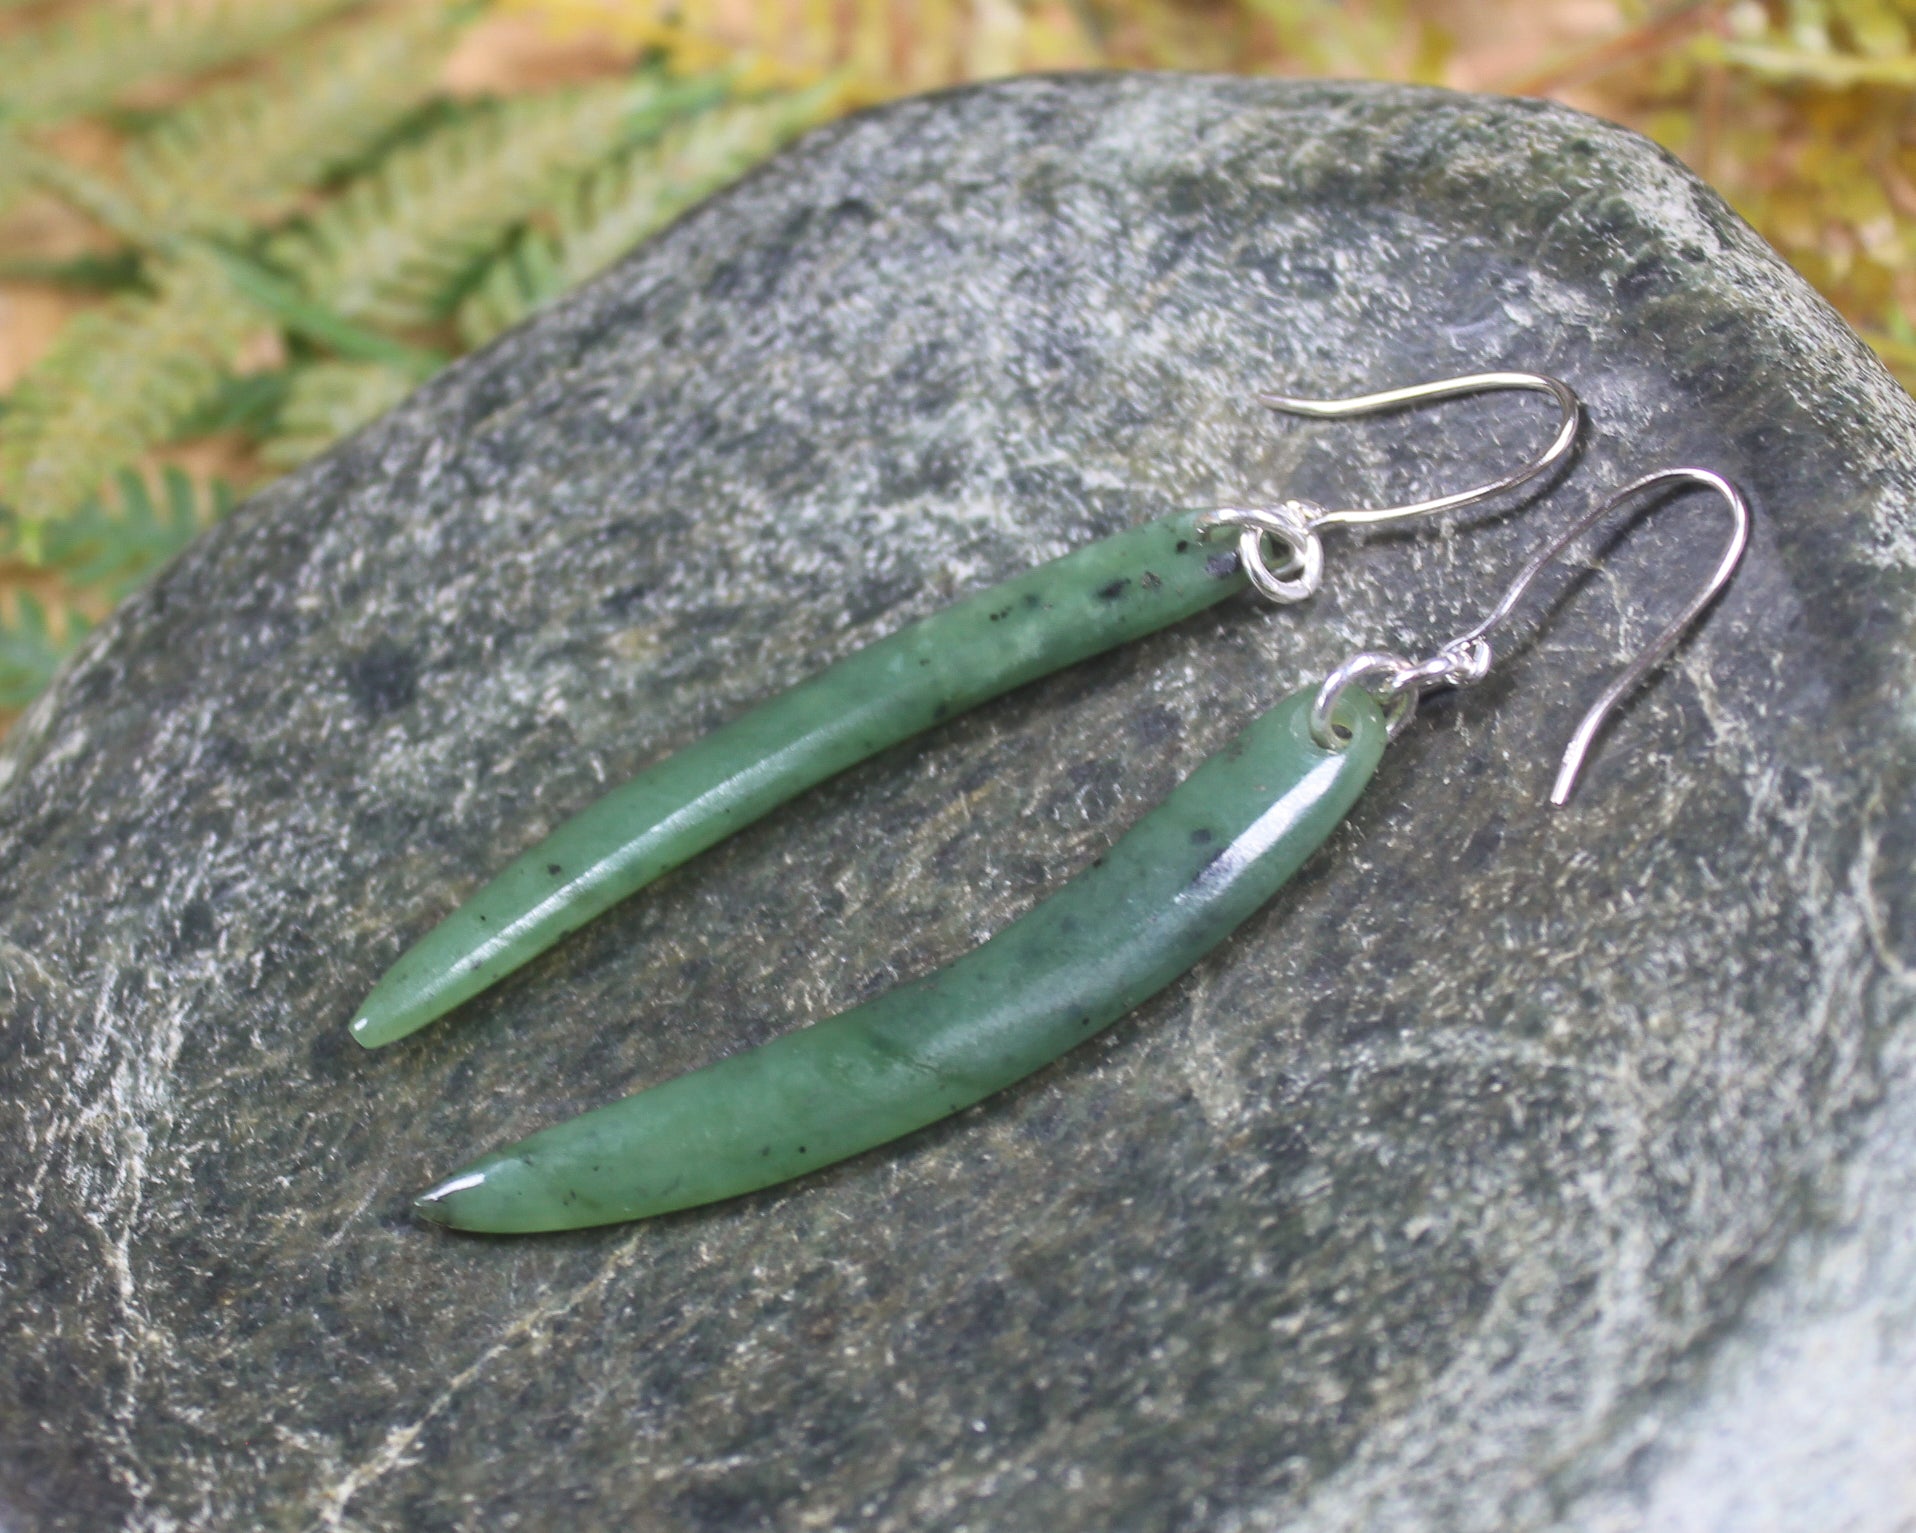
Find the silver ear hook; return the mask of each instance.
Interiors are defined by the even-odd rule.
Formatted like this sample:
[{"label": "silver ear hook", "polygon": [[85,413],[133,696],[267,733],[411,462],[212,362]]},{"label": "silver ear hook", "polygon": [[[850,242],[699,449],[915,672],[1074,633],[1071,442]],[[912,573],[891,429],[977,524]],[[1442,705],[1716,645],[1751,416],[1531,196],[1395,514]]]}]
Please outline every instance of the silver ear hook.
[{"label": "silver ear hook", "polygon": [[[1411,519],[1478,503],[1528,482],[1560,462],[1573,447],[1580,422],[1580,401],[1567,384],[1546,375],[1525,372],[1486,372],[1341,399],[1315,399],[1271,393],[1258,394],[1258,402],[1277,411],[1319,419],[1348,419],[1496,389],[1545,393],[1557,401],[1560,417],[1554,436],[1540,452],[1515,471],[1477,487],[1395,507],[1332,510],[1294,499],[1269,508],[1225,508],[1209,514],[1199,525],[1204,529],[1237,527],[1240,560],[1253,585],[1269,599],[1286,604],[1313,595],[1321,582],[1323,554],[1317,528],[1335,525],[1373,525]],[[1267,539],[1285,550],[1281,561],[1274,569],[1264,553]]]},{"label": "silver ear hook", "polygon": [[1320,419],[1348,419],[1481,392],[1512,390],[1544,393],[1556,400],[1560,416],[1557,430],[1547,446],[1519,469],[1475,488],[1394,507],[1366,509],[1316,510],[1312,525],[1372,525],[1414,518],[1478,503],[1526,483],[1562,460],[1569,452],[1578,434],[1580,399],[1567,384],[1546,375],[1519,371],[1481,373],[1338,400],[1318,400],[1266,392],[1257,396],[1260,403],[1280,412]]},{"label": "silver ear hook", "polygon": [[1424,661],[1414,663],[1392,654],[1369,652],[1352,657],[1325,678],[1311,712],[1311,732],[1321,747],[1342,748],[1332,721],[1337,698],[1347,686],[1378,677],[1393,733],[1403,726],[1421,693],[1433,687],[1465,685],[1482,679],[1495,659],[1487,637],[1505,622],[1543,569],[1556,559],[1570,543],[1617,506],[1647,489],[1681,481],[1714,489],[1726,503],[1732,519],[1731,535],[1713,572],[1684,608],[1621,670],[1579,722],[1564,753],[1549,797],[1552,806],[1566,805],[1598,732],[1619,703],[1661,662],[1729,582],[1747,546],[1751,516],[1744,496],[1731,481],[1707,469],[1685,467],[1660,470],[1635,480],[1575,520],[1536,551],[1483,620],[1447,642]]}]

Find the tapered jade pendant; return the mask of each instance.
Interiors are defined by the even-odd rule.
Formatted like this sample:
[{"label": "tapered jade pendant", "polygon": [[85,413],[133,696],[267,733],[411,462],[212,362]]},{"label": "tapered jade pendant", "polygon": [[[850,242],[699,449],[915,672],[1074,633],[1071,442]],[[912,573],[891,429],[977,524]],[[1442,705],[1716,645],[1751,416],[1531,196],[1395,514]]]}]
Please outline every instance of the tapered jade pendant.
[{"label": "tapered jade pendant", "polygon": [[1310,690],[1292,695],[1247,728],[1129,831],[1106,856],[968,955],[863,1005],[572,1119],[474,1162],[422,1196],[415,1206],[424,1217],[457,1228],[498,1233],[555,1230],[630,1220],[720,1200],[783,1181],[891,1141],[978,1101],[1042,1067],[1174,981],[1273,896],[1345,815],[1374,771],[1388,735],[1375,701],[1355,688],[1342,701],[1337,719],[1350,737],[1340,750],[1320,748],[1309,734]]},{"label": "tapered jade pendant", "polygon": [[371,1048],[401,1039],[481,991],[625,897],[817,783],[911,736],[1005,691],[1194,614],[1245,587],[1246,579],[1226,541],[1205,541],[1197,525],[1203,513],[1187,510],[1103,539],[966,599],[863,648],[614,789],[525,853],[405,953],[378,983],[350,1024],[353,1038]]}]

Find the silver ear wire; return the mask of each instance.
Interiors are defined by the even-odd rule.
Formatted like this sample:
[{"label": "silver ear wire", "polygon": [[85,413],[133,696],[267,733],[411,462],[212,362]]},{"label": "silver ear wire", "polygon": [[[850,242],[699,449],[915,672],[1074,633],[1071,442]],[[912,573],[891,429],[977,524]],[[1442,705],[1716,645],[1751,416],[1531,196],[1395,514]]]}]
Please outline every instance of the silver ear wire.
[{"label": "silver ear wire", "polygon": [[1656,485],[1686,480],[1718,491],[1731,515],[1732,531],[1714,570],[1688,603],[1617,675],[1581,719],[1564,752],[1550,796],[1550,803],[1560,807],[1567,803],[1596,736],[1622,699],[1670,654],[1678,642],[1727,585],[1747,547],[1751,516],[1745,498],[1733,483],[1709,470],[1676,467],[1651,473],[1624,487],[1546,546],[1519,577],[1518,592],[1576,536],[1624,500]]},{"label": "silver ear wire", "polygon": [[1483,392],[1511,390],[1545,393],[1555,400],[1559,409],[1559,424],[1547,446],[1517,470],[1477,487],[1395,507],[1364,509],[1315,510],[1312,525],[1373,525],[1410,519],[1476,504],[1532,480],[1562,460],[1570,451],[1578,434],[1580,399],[1568,385],[1550,376],[1520,371],[1473,374],[1342,399],[1313,399],[1268,392],[1257,396],[1259,402],[1276,411],[1317,419],[1340,420],[1393,411],[1417,404]]},{"label": "silver ear wire", "polygon": [[1725,477],[1704,468],[1684,467],[1659,470],[1635,480],[1574,520],[1535,552],[1484,619],[1441,646],[1421,663],[1373,651],[1354,657],[1325,677],[1311,713],[1311,732],[1321,747],[1341,749],[1332,721],[1338,696],[1349,686],[1374,677],[1380,679],[1379,695],[1387,701],[1394,733],[1422,693],[1434,687],[1464,685],[1483,678],[1494,658],[1487,637],[1505,621],[1541,572],[1594,523],[1640,492],[1661,485],[1687,481],[1717,491],[1731,512],[1731,534],[1713,572],[1676,617],[1629,661],[1580,720],[1562,757],[1549,801],[1559,807],[1567,803],[1597,735],[1618,704],[1663,660],[1729,582],[1748,544],[1750,511],[1741,491]]},{"label": "silver ear wire", "polygon": [[[1336,525],[1375,525],[1416,518],[1481,502],[1530,481],[1565,458],[1575,442],[1580,422],[1580,401],[1569,385],[1546,375],[1524,372],[1491,372],[1456,377],[1342,399],[1318,399],[1272,393],[1258,394],[1258,402],[1276,411],[1319,419],[1348,419],[1481,392],[1511,390],[1545,393],[1557,402],[1560,419],[1549,444],[1515,471],[1473,488],[1395,507],[1332,510],[1293,499],[1269,508],[1223,508],[1204,517],[1201,529],[1237,528],[1239,558],[1254,587],[1267,598],[1280,603],[1296,602],[1314,594],[1321,581],[1323,554],[1318,528]],[[1274,568],[1265,553],[1267,542],[1283,549],[1281,560]]]}]

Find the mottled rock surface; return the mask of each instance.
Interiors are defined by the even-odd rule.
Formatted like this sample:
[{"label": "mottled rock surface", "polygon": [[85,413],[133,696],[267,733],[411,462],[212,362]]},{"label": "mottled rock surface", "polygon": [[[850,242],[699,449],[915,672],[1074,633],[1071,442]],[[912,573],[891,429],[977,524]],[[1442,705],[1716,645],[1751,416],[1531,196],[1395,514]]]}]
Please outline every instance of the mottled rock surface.
[{"label": "mottled rock surface", "polygon": [[[382,423],[244,507],[111,622],[9,743],[0,823],[0,1529],[783,1529],[1897,1528],[1916,1428],[1916,885],[1911,726],[1916,410],[1823,304],[1699,183],[1640,139],[1548,106],[1388,88],[1134,77],[1034,80],[906,103],[819,133],[548,317],[455,369]],[[784,1189],[641,1226],[514,1241],[455,1237],[411,1222],[408,1196],[479,1149],[810,1018],[957,953],[1091,857],[1244,717],[1361,644],[1433,640],[1478,610],[1545,526],[1641,470],[1682,460],[1732,472],[1760,510],[1747,567],[1704,631],[1615,724],[1571,811],[1543,805],[1554,754],[1600,680],[1710,563],[1720,520],[1701,499],[1643,523],[1484,687],[1426,712],[1303,879],[1186,981],[1027,1086],[903,1144]],[[858,642],[1041,557],[1172,506],[1292,492],[1352,504],[1460,483],[1527,450],[1543,425],[1534,400],[1491,398],[1354,428],[1272,421],[1248,397],[1261,386],[1336,393],[1497,365],[1556,371],[1584,393],[1593,430],[1580,466],[1538,510],[1414,537],[1337,538],[1328,591],[1310,607],[1266,614],[1245,602],[1021,693],[849,775],[690,866],[428,1034],[368,1057],[343,1026],[381,968],[490,870],[596,791]]]}]

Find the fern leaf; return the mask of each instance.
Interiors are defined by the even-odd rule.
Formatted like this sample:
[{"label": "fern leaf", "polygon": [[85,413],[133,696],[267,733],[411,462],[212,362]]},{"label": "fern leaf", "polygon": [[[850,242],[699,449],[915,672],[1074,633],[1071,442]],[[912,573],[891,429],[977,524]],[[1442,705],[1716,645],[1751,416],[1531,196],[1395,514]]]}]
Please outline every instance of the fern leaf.
[{"label": "fern leaf", "polygon": [[[691,5],[679,0],[504,0],[509,9],[528,12],[560,30],[579,30],[617,39],[637,49],[662,51],[680,68],[710,68],[718,61],[749,61],[763,76],[797,84],[848,72],[860,97],[880,99],[953,82],[1032,69],[1080,67],[1107,61],[1098,35],[1101,8],[1082,0],[1069,4],[960,3],[952,0],[812,0],[799,7],[786,0],[737,0],[725,5]],[[1227,6],[1199,12],[1208,26]]]},{"label": "fern leaf", "polygon": [[8,214],[20,196],[33,185],[32,178],[18,155],[20,139],[6,125],[0,125],[0,215]]},{"label": "fern leaf", "polygon": [[169,441],[186,441],[227,432],[236,432],[253,439],[269,433],[290,390],[289,370],[281,369],[225,376],[216,390],[200,407],[174,425]]},{"label": "fern leaf", "polygon": [[31,593],[23,590],[14,593],[12,621],[0,620],[0,709],[15,710],[25,707],[43,689],[62,658],[84,631],[84,625],[75,617],[68,619],[68,633],[55,637],[43,604]]},{"label": "fern leaf", "polygon": [[155,248],[165,243],[166,237],[117,184],[38,145],[17,138],[7,147],[11,169],[130,245],[142,249]]},{"label": "fern leaf", "polygon": [[265,444],[262,455],[273,466],[290,468],[310,458],[395,406],[417,386],[417,380],[406,372],[377,363],[317,363],[296,370],[279,414],[275,436]]},{"label": "fern leaf", "polygon": [[60,570],[70,584],[101,591],[108,599],[117,600],[155,568],[171,558],[205,527],[225,514],[233,502],[230,488],[217,480],[202,492],[186,473],[170,464],[160,470],[156,479],[125,467],[114,476],[113,494],[92,496],[76,513],[48,530],[42,552],[47,566]]},{"label": "fern leaf", "polygon": [[317,298],[341,314],[396,328],[443,318],[475,270],[509,233],[587,167],[716,97],[721,89],[713,78],[674,84],[655,78],[516,98],[462,120],[394,154],[315,217],[309,225],[277,240],[271,254]]},{"label": "fern leaf", "polygon": [[91,497],[74,516],[48,530],[43,552],[50,571],[36,583],[54,603],[53,613],[33,591],[16,590],[10,620],[0,612],[0,712],[24,708],[45,686],[55,669],[91,627],[84,608],[100,611],[119,600],[232,506],[231,490],[217,481],[201,489],[180,469],[168,465],[156,477],[120,469],[110,495]]},{"label": "fern leaf", "polygon": [[190,76],[243,57],[360,1],[354,0],[151,0],[142,6],[99,5],[7,40],[0,50],[0,110],[13,121],[50,121],[85,114],[111,104],[137,85],[154,80]]},{"label": "fern leaf", "polygon": [[22,542],[30,556],[46,526],[78,509],[103,478],[103,466],[132,461],[217,395],[231,358],[260,323],[258,313],[234,289],[222,269],[205,253],[177,258],[161,269],[154,294],[124,297],[78,316],[64,329],[46,356],[24,376],[12,395],[0,451],[0,499],[10,506],[19,522]]},{"label": "fern leaf", "polygon": [[309,297],[298,285],[245,254],[224,245],[208,242],[194,247],[211,257],[222,269],[235,290],[291,334],[312,341],[348,359],[383,362],[410,372],[421,380],[442,368],[448,359],[435,352],[414,346],[385,333],[357,324]]},{"label": "fern leaf", "polygon": [[0,282],[11,281],[38,283],[83,292],[110,292],[128,289],[136,285],[140,274],[140,259],[137,251],[123,248],[104,252],[84,252],[73,257],[42,259],[32,258],[0,259]]},{"label": "fern leaf", "polygon": [[1916,56],[1872,56],[1778,45],[1729,43],[1720,49],[1724,59],[1757,75],[1783,82],[1804,82],[1833,89],[1864,85],[1886,86],[1908,90],[1916,87]]},{"label": "fern leaf", "polygon": [[554,233],[528,228],[503,255],[491,263],[458,312],[461,335],[471,345],[479,345],[526,317],[535,309],[603,269],[682,212],[730,182],[830,112],[836,92],[814,91],[718,109],[671,129],[655,141],[634,148],[582,178],[556,213]]},{"label": "fern leaf", "polygon": [[93,220],[135,246],[157,255],[191,259],[218,268],[234,293],[290,331],[346,356],[412,367],[422,377],[444,365],[445,358],[350,321],[233,243],[192,233],[183,234],[161,227],[118,188],[87,170],[31,146],[21,152],[35,180]]},{"label": "fern leaf", "polygon": [[285,212],[294,196],[373,147],[428,97],[456,30],[448,12],[437,7],[408,10],[361,27],[334,46],[311,52],[277,78],[248,80],[204,93],[134,145],[126,158],[126,179],[148,215],[168,228],[237,233],[252,223]]}]

